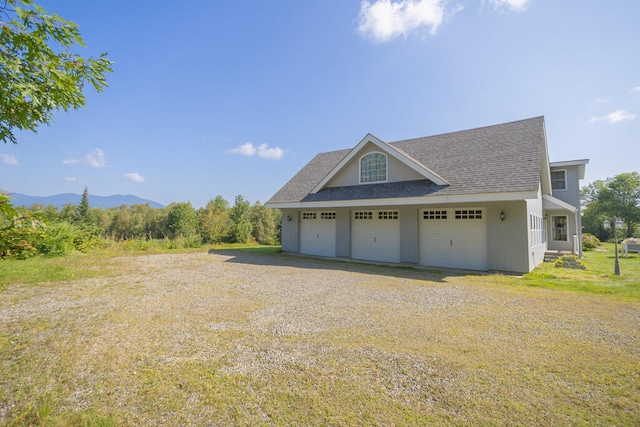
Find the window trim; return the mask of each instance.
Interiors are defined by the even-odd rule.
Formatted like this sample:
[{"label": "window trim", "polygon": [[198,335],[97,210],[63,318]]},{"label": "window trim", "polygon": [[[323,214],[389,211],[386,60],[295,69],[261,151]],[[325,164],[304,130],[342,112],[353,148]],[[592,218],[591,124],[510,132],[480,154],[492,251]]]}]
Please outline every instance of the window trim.
[{"label": "window trim", "polygon": [[557,169],[559,170],[554,170],[550,171],[550,175],[551,177],[553,173],[558,172],[562,172],[564,175],[563,183],[564,181],[564,187],[562,188],[553,188],[553,183],[554,181],[552,177],[551,180],[551,187],[552,191],[560,191],[567,190],[567,170],[565,169]]},{"label": "window trim", "polygon": [[[359,168],[358,169],[359,184],[371,184],[384,183],[388,182],[388,156],[386,153],[379,151],[370,151],[360,157],[358,164]],[[364,159],[369,156],[374,154],[378,154],[384,157],[385,176],[385,180],[371,181],[363,181],[362,170],[362,163]]]}]

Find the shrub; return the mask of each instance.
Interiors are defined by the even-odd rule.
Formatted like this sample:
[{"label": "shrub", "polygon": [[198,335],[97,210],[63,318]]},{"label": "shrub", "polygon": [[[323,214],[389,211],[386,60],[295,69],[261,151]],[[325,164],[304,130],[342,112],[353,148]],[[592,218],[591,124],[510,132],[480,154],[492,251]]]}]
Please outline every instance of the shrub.
[{"label": "shrub", "polygon": [[47,226],[44,232],[39,235],[36,245],[38,253],[51,256],[60,256],[65,255],[75,250],[82,252],[86,252],[91,249],[102,245],[103,241],[99,228],[90,226],[81,226],[65,222],[59,222]]},{"label": "shrub", "polygon": [[601,245],[600,244],[600,240],[595,236],[591,234],[587,233],[586,233],[582,235],[582,246],[584,251],[588,251],[595,250],[597,246]]},{"label": "shrub", "polygon": [[580,260],[576,255],[565,255],[558,258],[555,263],[555,267],[560,268],[586,269],[586,265],[585,265],[584,261]]},{"label": "shrub", "polygon": [[197,248],[201,247],[202,243],[202,239],[200,235],[196,234],[193,234],[185,236],[180,236],[173,239],[165,239],[165,245],[166,249],[178,249],[193,248]]},{"label": "shrub", "polygon": [[45,226],[38,216],[30,213],[25,213],[4,220],[0,227],[0,257],[10,257],[20,259],[26,259],[38,254],[37,242],[45,232]]}]

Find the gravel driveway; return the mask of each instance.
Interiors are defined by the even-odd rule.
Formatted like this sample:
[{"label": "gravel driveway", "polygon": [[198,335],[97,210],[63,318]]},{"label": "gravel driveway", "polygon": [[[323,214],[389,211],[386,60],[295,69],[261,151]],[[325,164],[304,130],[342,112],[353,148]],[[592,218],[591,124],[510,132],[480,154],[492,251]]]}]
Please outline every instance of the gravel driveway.
[{"label": "gravel driveway", "polygon": [[[552,423],[590,420],[588,407],[614,417],[619,406],[608,388],[574,376],[575,365],[588,376],[608,364],[614,377],[628,375],[629,366],[640,366],[638,304],[597,297],[501,285],[502,276],[445,275],[430,271],[238,251],[229,252],[153,255],[127,258],[117,276],[38,285],[13,285],[0,294],[0,326],[12,352],[3,351],[2,370],[9,373],[0,383],[0,421],[10,419],[27,405],[25,401],[55,390],[54,406],[63,414],[91,409],[116,411],[117,418],[127,424],[201,424],[216,418],[220,423],[272,423],[282,411],[279,398],[283,388],[306,402],[326,387],[326,397],[318,397],[315,406],[326,406],[338,414],[373,410],[366,405],[386,405],[397,412],[380,415],[375,424],[403,422],[407,410],[430,419],[461,423],[485,417],[495,422],[507,410],[515,422]],[[218,394],[223,410],[213,402],[202,373],[236,381],[233,386],[244,391],[241,397]],[[579,402],[576,419],[543,408],[566,396]],[[618,393],[628,394],[639,386],[635,378],[627,378]],[[320,410],[311,420],[323,424],[331,419]],[[623,411],[638,409],[638,398],[629,398]],[[284,423],[305,423],[296,411]],[[244,407],[230,412],[231,401]],[[497,400],[515,399],[511,406]]]}]

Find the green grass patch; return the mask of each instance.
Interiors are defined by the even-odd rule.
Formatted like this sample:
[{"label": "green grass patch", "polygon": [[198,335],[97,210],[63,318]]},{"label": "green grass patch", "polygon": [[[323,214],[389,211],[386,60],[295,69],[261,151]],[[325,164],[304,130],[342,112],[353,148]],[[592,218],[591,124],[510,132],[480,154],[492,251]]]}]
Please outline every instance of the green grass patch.
[{"label": "green grass patch", "polygon": [[640,258],[636,253],[630,254],[628,258],[619,256],[619,260],[621,272],[620,276],[614,275],[615,252],[613,244],[605,243],[597,249],[599,250],[584,252],[584,258],[585,270],[555,267],[555,263],[548,262],[544,263],[522,278],[522,283],[527,286],[571,291],[602,295],[612,295],[625,298],[640,299]]},{"label": "green grass patch", "polygon": [[62,257],[38,257],[25,260],[0,260],[0,291],[15,283],[35,284],[45,282],[52,282],[110,275],[117,273],[120,262],[101,253],[83,254],[78,253]]},{"label": "green grass patch", "polygon": [[130,240],[132,241],[113,242],[102,248],[93,250],[88,253],[82,253],[76,252],[63,257],[37,257],[24,260],[8,259],[0,259],[0,292],[15,283],[25,283],[32,284],[95,277],[103,277],[117,274],[130,268],[136,256],[173,253],[214,253],[228,250],[261,254],[271,254],[280,252],[282,247],[253,244],[243,244],[209,245],[198,248],[169,248],[160,240],[156,241]]}]

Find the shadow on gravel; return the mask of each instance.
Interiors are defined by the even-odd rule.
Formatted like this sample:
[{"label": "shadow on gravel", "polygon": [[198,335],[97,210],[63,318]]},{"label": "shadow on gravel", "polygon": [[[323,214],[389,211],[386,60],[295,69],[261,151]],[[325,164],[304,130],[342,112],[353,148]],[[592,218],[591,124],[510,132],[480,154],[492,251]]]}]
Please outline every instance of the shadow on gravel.
[{"label": "shadow on gravel", "polygon": [[444,282],[447,277],[473,275],[482,275],[486,273],[463,270],[445,269],[430,269],[413,264],[401,265],[362,261],[349,259],[313,257],[286,253],[263,251],[252,249],[212,249],[207,253],[231,257],[224,262],[253,265],[264,265],[296,268],[344,271],[420,280],[427,280],[437,282]]}]

